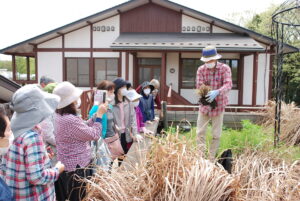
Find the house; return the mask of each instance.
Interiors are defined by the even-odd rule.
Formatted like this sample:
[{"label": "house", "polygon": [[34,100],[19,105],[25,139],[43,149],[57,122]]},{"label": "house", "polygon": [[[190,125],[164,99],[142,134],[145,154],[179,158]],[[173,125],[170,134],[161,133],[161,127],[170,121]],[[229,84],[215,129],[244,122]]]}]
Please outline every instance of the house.
[{"label": "house", "polygon": [[[161,83],[161,95],[163,99],[167,99],[168,86],[172,85],[172,104],[196,104],[198,100],[194,88],[197,68],[201,65],[201,49],[209,44],[217,47],[219,52],[223,57],[221,61],[228,64],[232,68],[233,87],[229,95],[229,104],[235,106],[246,106],[251,107],[264,105],[267,100],[271,98],[272,80],[272,66],[275,50],[274,42],[271,38],[217,18],[167,0],[132,0],[114,7],[71,23],[30,39],[0,50],[2,54],[12,55],[13,61],[13,80],[19,83],[36,83],[41,76],[46,75],[59,82],[66,80],[71,82],[77,86],[86,89],[93,88],[100,81],[105,79],[111,80],[119,76],[131,81],[135,87],[145,80],[159,79]],[[19,56],[27,58],[27,80],[17,80],[17,68],[15,60]],[[295,47],[285,44],[283,49],[286,53],[299,51]],[[35,68],[35,76],[30,75],[30,68]],[[35,66],[30,65],[30,59],[35,59]]]}]

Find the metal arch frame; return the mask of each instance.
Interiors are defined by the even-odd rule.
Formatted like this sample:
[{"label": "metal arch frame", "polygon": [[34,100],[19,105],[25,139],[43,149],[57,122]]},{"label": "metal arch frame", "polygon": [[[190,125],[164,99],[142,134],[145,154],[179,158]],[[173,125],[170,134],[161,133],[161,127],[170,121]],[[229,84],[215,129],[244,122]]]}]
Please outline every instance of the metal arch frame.
[{"label": "metal arch frame", "polygon": [[[275,84],[275,99],[276,105],[275,109],[274,136],[274,147],[277,147],[279,143],[279,139],[281,127],[280,128],[281,118],[281,111],[282,99],[283,69],[283,60],[285,55],[283,50],[284,46],[285,35],[284,31],[286,27],[291,28],[295,28],[300,27],[300,24],[296,24],[290,23],[280,22],[280,15],[295,9],[299,9],[300,11],[300,4],[299,0],[295,0],[296,4],[297,6],[290,7],[279,11],[277,10],[272,16],[272,31],[271,29],[272,37],[275,39],[276,43],[276,64],[277,66]],[[289,0],[285,1],[281,6],[285,6],[289,1]],[[300,31],[297,31],[299,35],[300,35]]]}]

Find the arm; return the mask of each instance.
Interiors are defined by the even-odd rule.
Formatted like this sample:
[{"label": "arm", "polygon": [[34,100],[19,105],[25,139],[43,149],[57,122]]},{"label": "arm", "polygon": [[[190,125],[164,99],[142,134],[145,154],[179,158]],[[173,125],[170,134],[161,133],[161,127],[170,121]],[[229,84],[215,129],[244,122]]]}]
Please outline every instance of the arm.
[{"label": "arm", "polygon": [[84,123],[84,121],[78,117],[75,117],[69,125],[68,132],[70,132],[75,138],[80,140],[84,142],[88,141],[97,140],[99,139],[102,133],[102,120],[101,118],[97,118],[96,117],[95,122],[90,122],[94,120],[90,119],[88,125]]},{"label": "arm", "polygon": [[26,173],[26,177],[29,182],[34,185],[44,185],[49,183],[53,183],[58,179],[59,173],[58,169],[56,168],[46,168],[45,165],[46,158],[45,154],[46,150],[44,149],[44,145],[41,138],[38,134],[35,134],[30,136],[24,140],[25,147],[24,148],[25,165]]},{"label": "arm", "polygon": [[131,103],[129,104],[130,114],[130,123],[132,130],[133,136],[136,136],[134,135],[138,134],[137,128],[136,113],[133,105]]},{"label": "arm", "polygon": [[231,90],[232,86],[232,82],[231,71],[230,67],[226,66],[223,76],[223,86],[219,89],[218,89],[221,95],[223,95],[227,93]]},{"label": "arm", "polygon": [[152,95],[151,106],[151,119],[153,120],[155,118],[154,107],[154,100]]},{"label": "arm", "polygon": [[201,85],[204,84],[205,80],[204,79],[203,73],[201,71],[201,67],[199,67],[197,71],[196,84],[196,89],[200,88]]},{"label": "arm", "polygon": [[52,123],[51,118],[49,118],[45,119],[43,122],[42,121],[40,125],[42,138],[44,142],[50,144],[54,146],[56,146],[56,143],[54,134],[54,130],[53,121]]}]

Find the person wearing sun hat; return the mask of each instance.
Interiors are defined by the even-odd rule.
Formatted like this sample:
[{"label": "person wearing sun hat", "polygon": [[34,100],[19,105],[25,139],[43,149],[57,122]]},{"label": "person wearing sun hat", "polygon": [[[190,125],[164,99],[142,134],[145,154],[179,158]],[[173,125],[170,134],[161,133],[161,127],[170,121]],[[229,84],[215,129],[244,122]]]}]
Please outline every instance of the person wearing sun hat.
[{"label": "person wearing sun hat", "polygon": [[212,144],[210,145],[209,156],[212,160],[215,156],[219,145],[221,133],[222,131],[223,119],[225,108],[228,103],[228,92],[231,90],[232,86],[231,70],[229,66],[218,61],[222,56],[217,53],[217,49],[212,46],[208,46],[202,49],[202,56],[200,60],[205,63],[197,69],[196,89],[199,89],[201,85],[208,85],[212,90],[208,92],[206,97],[206,101],[210,103],[216,99],[217,105],[213,110],[209,105],[204,105],[200,104],[198,117],[197,124],[197,140],[200,147],[204,152],[206,140],[206,131],[208,123],[211,119],[212,123],[212,136],[213,134]]},{"label": "person wearing sun hat", "polygon": [[102,129],[101,123],[103,114],[107,112],[107,104],[101,104],[93,117],[86,122],[81,119],[77,114],[77,110],[80,106],[80,98],[82,91],[69,82],[62,82],[55,87],[53,94],[57,95],[61,99],[57,107],[54,124],[55,130],[54,135],[55,133],[57,152],[57,159],[61,161],[65,164],[65,170],[61,175],[55,185],[57,200],[81,200],[85,195],[85,189],[86,183],[81,180],[77,178],[85,178],[91,176],[93,172],[91,164],[92,159],[91,142],[97,140],[101,137]]},{"label": "person wearing sun hat", "polygon": [[2,177],[12,192],[15,199],[18,200],[54,200],[56,199],[54,187],[54,182],[58,179],[59,175],[64,170],[64,166],[60,161],[53,167],[52,167],[41,136],[40,133],[38,124],[48,117],[53,114],[59,102],[60,98],[57,96],[44,92],[36,85],[26,85],[15,92],[12,98],[11,107],[14,111],[11,121],[11,128],[15,138],[3,160],[4,167],[4,171],[1,172]]}]

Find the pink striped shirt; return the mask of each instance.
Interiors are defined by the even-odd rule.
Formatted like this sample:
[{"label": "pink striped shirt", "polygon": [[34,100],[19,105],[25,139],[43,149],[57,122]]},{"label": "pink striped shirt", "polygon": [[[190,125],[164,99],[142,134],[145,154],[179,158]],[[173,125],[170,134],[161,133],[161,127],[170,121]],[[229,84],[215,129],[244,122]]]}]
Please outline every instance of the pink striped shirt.
[{"label": "pink striped shirt", "polygon": [[55,134],[57,150],[57,160],[62,162],[65,166],[65,171],[75,171],[77,164],[81,167],[85,167],[91,162],[92,156],[90,144],[91,141],[99,139],[102,132],[102,127],[101,122],[93,122],[92,117],[86,124],[80,117],[70,114],[62,116],[56,113],[55,118]]},{"label": "pink striped shirt", "polygon": [[228,93],[231,89],[232,87],[232,83],[231,70],[229,66],[225,64],[217,62],[217,65],[215,69],[213,69],[207,68],[205,64],[199,67],[197,71],[197,75],[196,86],[197,89],[203,84],[210,86],[213,90],[219,90],[219,94],[216,98],[217,103],[217,107],[213,110],[209,105],[205,106],[204,105],[200,105],[199,110],[201,113],[206,114],[211,117],[212,116],[217,116],[224,112],[225,108],[225,107],[228,103]]}]

